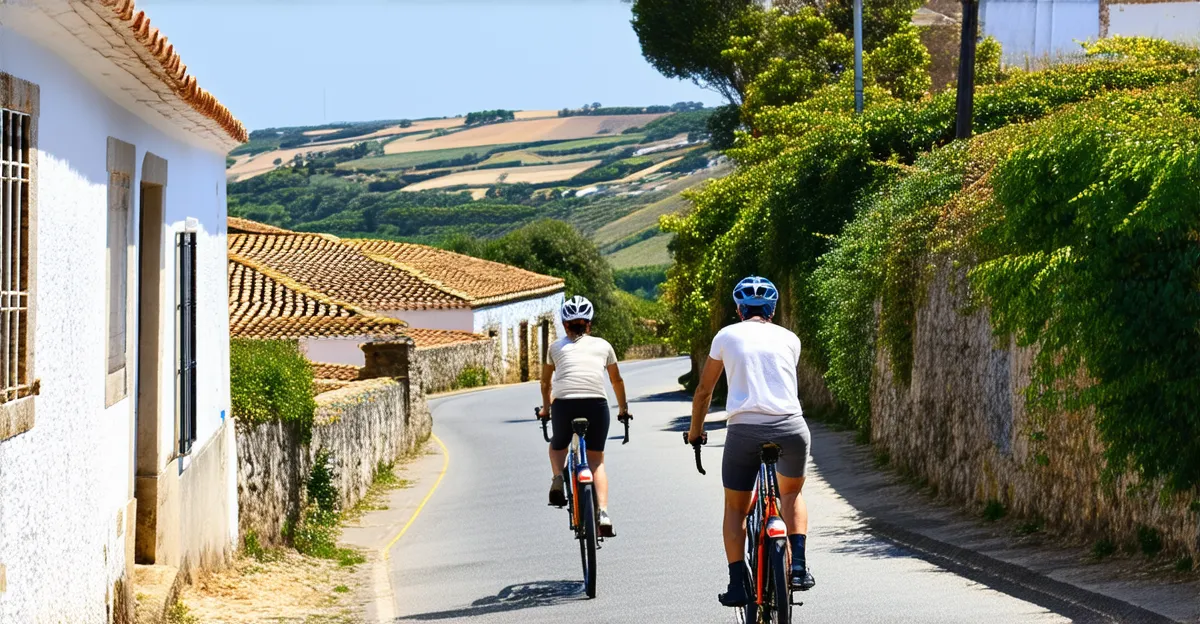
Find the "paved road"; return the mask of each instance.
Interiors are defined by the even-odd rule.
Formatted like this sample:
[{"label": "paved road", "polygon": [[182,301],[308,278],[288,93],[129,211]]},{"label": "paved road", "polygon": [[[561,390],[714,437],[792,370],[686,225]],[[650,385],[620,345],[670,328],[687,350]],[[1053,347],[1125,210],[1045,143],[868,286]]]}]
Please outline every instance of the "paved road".
[{"label": "paved road", "polygon": [[[733,612],[718,605],[715,596],[725,585],[726,569],[720,542],[721,494],[718,460],[725,433],[714,423],[706,456],[709,475],[698,475],[678,432],[685,429],[690,406],[675,380],[688,369],[685,359],[633,363],[623,366],[635,418],[631,444],[609,443],[610,509],[618,535],[599,551],[599,597],[589,601],[581,593],[578,548],[566,526],[566,512],[545,506],[549,476],[545,444],[530,411],[539,400],[535,383],[444,398],[433,403],[435,431],[450,451],[449,467],[440,488],[391,554],[391,577],[398,621],[466,621],[483,623],[586,622],[590,624],[657,622],[676,623],[733,622]],[[857,512],[820,478],[820,466],[813,468],[805,492],[811,512],[810,560],[819,583],[796,613],[800,622],[1064,622],[1065,618],[946,571],[870,535],[857,519]]]}]

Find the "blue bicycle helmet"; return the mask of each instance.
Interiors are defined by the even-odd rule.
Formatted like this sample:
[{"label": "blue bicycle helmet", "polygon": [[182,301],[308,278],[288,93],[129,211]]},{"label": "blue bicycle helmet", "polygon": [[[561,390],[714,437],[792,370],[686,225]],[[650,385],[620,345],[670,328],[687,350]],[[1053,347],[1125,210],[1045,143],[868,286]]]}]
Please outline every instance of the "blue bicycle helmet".
[{"label": "blue bicycle helmet", "polygon": [[760,307],[765,309],[767,316],[773,316],[779,296],[776,286],[768,279],[756,276],[749,276],[739,282],[733,291],[733,298],[740,312],[745,316],[748,308]]}]

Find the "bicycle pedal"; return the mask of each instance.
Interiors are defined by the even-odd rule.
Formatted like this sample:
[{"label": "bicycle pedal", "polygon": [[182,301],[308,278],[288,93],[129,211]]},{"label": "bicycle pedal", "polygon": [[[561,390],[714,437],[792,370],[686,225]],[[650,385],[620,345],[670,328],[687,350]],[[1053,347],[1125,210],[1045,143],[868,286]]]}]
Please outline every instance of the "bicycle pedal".
[{"label": "bicycle pedal", "polygon": [[797,601],[794,595],[789,595],[789,604],[793,606],[802,606],[804,605],[803,601]]}]

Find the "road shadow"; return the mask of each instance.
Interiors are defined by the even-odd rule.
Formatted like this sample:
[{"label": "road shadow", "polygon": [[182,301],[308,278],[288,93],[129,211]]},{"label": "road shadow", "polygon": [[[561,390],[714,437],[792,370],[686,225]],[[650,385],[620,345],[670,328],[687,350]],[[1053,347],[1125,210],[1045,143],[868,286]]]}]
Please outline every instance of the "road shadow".
[{"label": "road shadow", "polygon": [[692,399],[691,395],[685,391],[681,390],[668,391],[649,394],[631,398],[629,402],[643,403],[666,402],[678,402],[691,403]]},{"label": "road shadow", "polygon": [[489,596],[473,601],[470,606],[456,609],[412,615],[396,618],[394,622],[411,621],[431,621],[446,620],[550,606],[582,598],[585,596],[583,583],[578,581],[539,581],[535,582],[510,585],[493,596]]},{"label": "road shadow", "polygon": [[[691,415],[687,415],[674,418],[664,427],[663,431],[680,432],[684,432],[690,430],[691,420]],[[718,421],[706,421],[704,427],[706,431],[713,431],[722,430],[727,428],[727,422],[723,420]]]}]

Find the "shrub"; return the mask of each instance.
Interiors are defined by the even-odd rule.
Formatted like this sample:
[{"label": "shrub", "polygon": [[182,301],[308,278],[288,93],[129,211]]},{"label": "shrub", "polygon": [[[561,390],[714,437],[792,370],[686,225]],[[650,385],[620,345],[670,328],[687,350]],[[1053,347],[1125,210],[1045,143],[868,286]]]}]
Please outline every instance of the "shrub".
[{"label": "shrub", "polygon": [[313,374],[311,365],[300,353],[295,343],[286,341],[264,341],[233,338],[230,345],[230,366],[232,410],[233,417],[253,423],[272,421],[295,422],[305,430],[310,430],[316,405],[313,399]]},{"label": "shrub", "polygon": [[465,367],[458,375],[453,387],[462,389],[486,386],[489,379],[488,372],[485,368],[479,367]]},{"label": "shrub", "polygon": [[1143,525],[1137,526],[1137,538],[1140,549],[1143,554],[1149,557],[1155,557],[1163,550],[1163,544],[1161,534],[1154,528]]},{"label": "shrub", "polygon": [[982,513],[983,518],[989,522],[995,522],[1001,519],[1007,515],[1007,509],[1004,504],[997,500],[991,498],[986,504]]},{"label": "shrub", "polygon": [[1101,560],[1115,554],[1116,550],[1116,546],[1111,540],[1104,538],[1095,542],[1091,550],[1091,555],[1094,560]]}]

